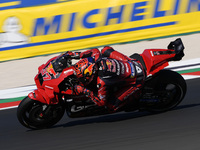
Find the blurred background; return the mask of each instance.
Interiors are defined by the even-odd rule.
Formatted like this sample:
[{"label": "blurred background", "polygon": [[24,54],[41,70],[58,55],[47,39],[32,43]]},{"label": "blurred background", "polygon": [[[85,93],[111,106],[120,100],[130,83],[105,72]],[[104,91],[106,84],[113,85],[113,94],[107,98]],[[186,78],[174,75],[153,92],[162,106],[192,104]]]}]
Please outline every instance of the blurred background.
[{"label": "blurred background", "polygon": [[108,45],[112,46],[117,50],[127,55],[135,53],[142,53],[144,49],[155,48],[167,48],[168,44],[178,38],[182,38],[185,48],[185,56],[180,64],[169,64],[173,66],[189,64],[195,66],[195,71],[199,71],[200,55],[199,51],[200,43],[200,8],[198,7],[200,3],[196,0],[127,0],[123,1],[119,0],[46,0],[0,0],[0,68],[1,72],[0,77],[1,82],[0,86],[0,90],[15,88],[34,85],[34,77],[37,72],[37,68],[52,57],[66,51],[80,51],[96,47],[100,49],[104,46]]},{"label": "blurred background", "polygon": [[[158,150],[180,149],[183,150],[199,150],[200,123],[199,119],[200,111],[199,94],[200,72],[200,0],[0,0],[0,111],[0,137],[1,149],[11,150],[34,149],[62,150],[66,149],[75,150],[98,150],[102,149],[125,150],[147,150],[151,149]],[[186,80],[188,90],[184,99],[178,107],[171,111],[159,114],[152,114],[145,112],[122,112],[105,116],[97,116],[86,118],[70,118],[66,116],[56,125],[52,128],[48,129],[32,131],[25,128],[18,122],[16,115],[16,108],[22,99],[31,91],[35,88],[34,78],[38,71],[38,67],[44,63],[49,59],[66,51],[81,51],[95,47],[102,49],[105,45],[109,45],[128,56],[134,53],[142,53],[144,49],[158,48],[165,49],[171,41],[173,41],[177,38],[181,38],[185,46],[185,56],[180,62],[171,62],[168,68],[178,72],[186,79],[194,79],[192,80]]]}]

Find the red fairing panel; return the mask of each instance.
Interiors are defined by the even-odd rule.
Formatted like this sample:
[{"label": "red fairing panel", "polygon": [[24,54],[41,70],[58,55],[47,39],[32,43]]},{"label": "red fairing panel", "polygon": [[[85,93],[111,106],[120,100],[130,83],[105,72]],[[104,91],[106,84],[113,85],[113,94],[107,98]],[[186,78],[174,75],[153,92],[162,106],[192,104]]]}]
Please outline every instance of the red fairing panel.
[{"label": "red fairing panel", "polygon": [[174,50],[164,49],[147,49],[140,55],[143,57],[147,70],[146,69],[147,75],[147,76],[152,74],[152,75],[163,69],[167,66],[168,66],[168,61],[175,56],[175,52]]},{"label": "red fairing panel", "polygon": [[[38,89],[28,95],[31,99],[39,101],[43,103],[52,104],[57,104],[58,102],[58,100],[56,94],[60,92],[58,85],[67,77],[74,74],[74,70],[73,67],[70,67],[65,69],[61,73],[54,78],[54,76],[50,75],[49,76],[49,78],[47,78],[48,76],[47,74],[50,74],[52,73],[52,70],[49,70],[45,68],[42,69],[41,68],[39,73],[35,78],[35,82],[37,86]],[[41,82],[39,80],[39,74],[42,74],[43,74],[42,79],[43,77],[43,82],[41,86]],[[45,69],[46,71],[44,71]],[[45,74],[43,73],[45,72]],[[70,95],[70,92],[69,93]]]}]

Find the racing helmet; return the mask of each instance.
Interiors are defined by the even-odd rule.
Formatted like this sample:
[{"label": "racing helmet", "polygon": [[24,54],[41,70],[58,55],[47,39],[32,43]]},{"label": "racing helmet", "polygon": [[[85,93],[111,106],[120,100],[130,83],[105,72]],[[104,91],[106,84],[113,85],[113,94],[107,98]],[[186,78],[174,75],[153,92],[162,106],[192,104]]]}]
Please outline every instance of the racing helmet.
[{"label": "racing helmet", "polygon": [[89,84],[93,79],[95,75],[97,67],[95,63],[94,58],[90,57],[82,59],[80,61],[75,64],[75,67],[74,65],[76,75],[80,82],[84,83],[85,84]]}]

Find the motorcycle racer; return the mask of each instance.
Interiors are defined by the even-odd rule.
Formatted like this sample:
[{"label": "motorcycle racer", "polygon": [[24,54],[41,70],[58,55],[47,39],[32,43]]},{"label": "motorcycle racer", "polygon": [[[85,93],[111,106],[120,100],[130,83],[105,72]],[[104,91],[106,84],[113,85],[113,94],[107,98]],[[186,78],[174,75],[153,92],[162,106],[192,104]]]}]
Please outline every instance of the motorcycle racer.
[{"label": "motorcycle racer", "polygon": [[[179,38],[169,43],[167,49],[146,49],[140,54],[132,54],[130,58],[116,51],[111,47],[104,47],[101,52],[97,48],[82,52],[67,52],[49,59],[46,63],[39,66],[38,71],[34,79],[37,87],[34,91],[30,92],[20,103],[17,110],[17,117],[19,122],[24,126],[31,129],[41,129],[50,127],[56,124],[63,116],[66,110],[67,115],[71,118],[83,117],[109,114],[121,111],[132,111],[141,110],[158,113],[165,112],[174,108],[181,103],[187,93],[187,84],[183,77],[178,73],[164,68],[169,65],[170,61],[180,61],[184,55],[184,46],[181,39]],[[72,59],[78,59],[78,62],[72,64]]]},{"label": "motorcycle racer", "polygon": [[[97,48],[96,48],[82,52],[74,52],[68,51],[61,56],[63,61],[66,59],[63,58],[81,59],[77,63],[73,65],[74,69],[74,72],[80,83],[80,84],[74,86],[73,88],[76,95],[83,94],[90,98],[96,105],[101,106],[106,106],[113,112],[117,111],[125,104],[129,96],[133,94],[142,87],[145,77],[145,72],[140,62],[136,60],[132,59],[113,49],[112,47],[107,46],[102,49],[101,53]],[[97,87],[97,93],[86,87],[91,81],[96,81]],[[110,93],[114,91],[112,90],[116,86],[122,87],[119,91],[115,91],[115,93]],[[63,66],[63,62],[61,63]]]}]

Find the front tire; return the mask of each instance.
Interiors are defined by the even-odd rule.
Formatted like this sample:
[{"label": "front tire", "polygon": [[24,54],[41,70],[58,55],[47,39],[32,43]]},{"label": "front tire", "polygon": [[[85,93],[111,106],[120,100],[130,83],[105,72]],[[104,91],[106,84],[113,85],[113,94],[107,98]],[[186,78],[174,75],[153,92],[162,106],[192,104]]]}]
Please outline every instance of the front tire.
[{"label": "front tire", "polygon": [[164,112],[170,110],[174,108],[182,101],[185,96],[187,90],[187,86],[185,81],[183,77],[179,74],[176,72],[169,70],[162,70],[148,83],[147,81],[146,87],[152,89],[153,89],[152,98],[153,99],[155,99],[155,102],[154,102],[147,104],[146,109],[151,112],[157,113]]},{"label": "front tire", "polygon": [[20,123],[24,126],[31,129],[41,129],[50,127],[57,123],[63,116],[65,111],[64,106],[60,105],[52,105],[52,106],[45,104],[39,102],[31,99],[28,97],[27,97],[23,99],[19,105],[17,111],[17,117]]}]

